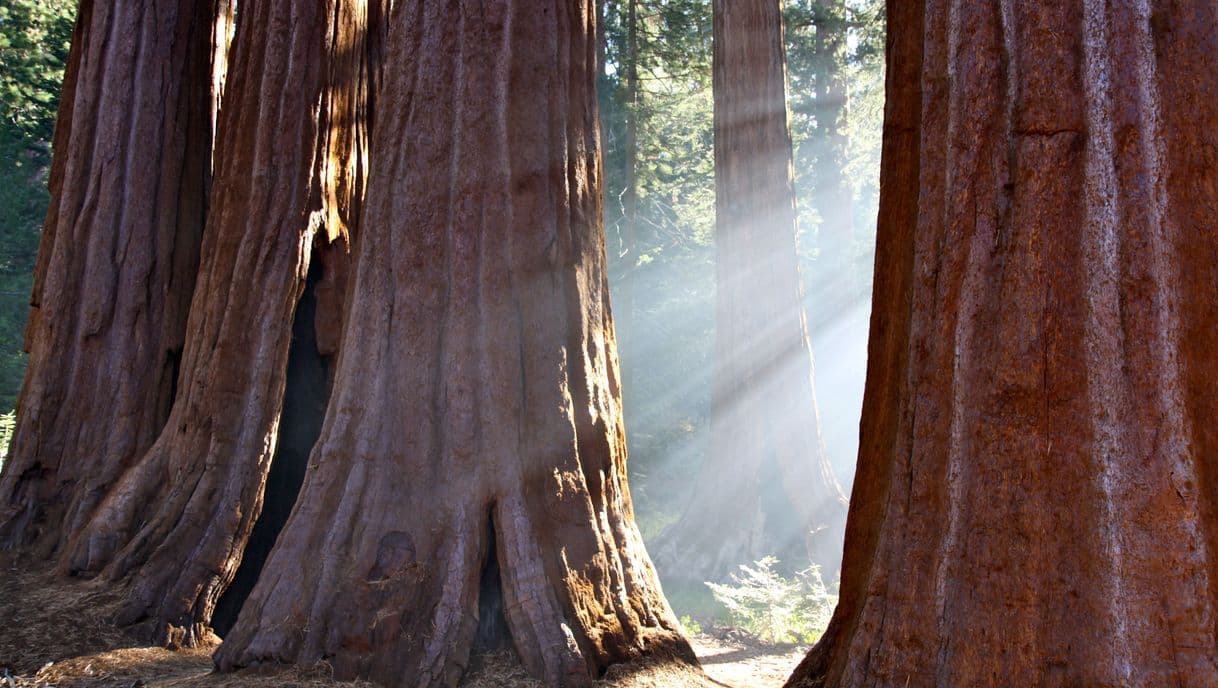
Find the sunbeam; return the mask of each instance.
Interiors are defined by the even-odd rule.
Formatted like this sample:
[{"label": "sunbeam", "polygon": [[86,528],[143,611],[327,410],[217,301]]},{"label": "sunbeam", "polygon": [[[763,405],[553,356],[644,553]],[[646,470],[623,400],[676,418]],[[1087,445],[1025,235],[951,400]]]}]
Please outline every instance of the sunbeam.
[{"label": "sunbeam", "polygon": [[[791,576],[807,567],[813,539],[828,538],[839,553],[845,516],[840,502],[850,491],[858,448],[871,288],[883,91],[881,3],[789,2],[785,11],[789,116],[798,224],[797,259],[800,296],[781,309],[761,301],[740,303],[738,313],[754,313],[742,332],[726,339],[715,323],[723,290],[750,300],[760,284],[779,283],[793,256],[765,249],[759,242],[782,211],[780,203],[749,219],[758,238],[715,248],[710,2],[637,4],[638,31],[648,38],[635,55],[629,42],[631,16],[624,7],[607,15],[601,90],[606,167],[606,219],[614,307],[624,384],[623,393],[633,492],[640,527],[679,613],[694,612],[712,620],[724,610],[716,605],[685,604],[684,578],[706,598],[702,576],[725,577],[739,565],[778,554],[776,573]],[[728,464],[712,464],[709,458],[741,432],[761,433]],[[724,251],[743,252],[745,268],[725,280],[716,270]],[[640,73],[634,97],[625,76],[636,59]],[[706,542],[686,550],[676,545],[707,533]],[[715,419],[736,431],[715,435]],[[828,583],[836,573],[835,557],[829,557]],[[637,160],[631,160],[627,140],[637,145]],[[678,523],[683,519],[697,523],[692,533]],[[727,390],[716,397],[716,374]],[[800,450],[774,453],[775,448],[793,445]],[[698,511],[696,502],[707,502],[710,512]],[[750,108],[776,115],[771,107]]]}]

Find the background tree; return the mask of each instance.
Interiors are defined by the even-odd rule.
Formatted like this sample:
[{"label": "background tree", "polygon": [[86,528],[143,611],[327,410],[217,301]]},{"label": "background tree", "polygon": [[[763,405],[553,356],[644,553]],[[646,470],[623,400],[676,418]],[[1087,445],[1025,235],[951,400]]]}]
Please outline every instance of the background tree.
[{"label": "background tree", "polygon": [[712,441],[704,467],[695,478],[694,501],[672,530],[662,556],[671,557],[694,582],[720,578],[738,564],[774,555],[796,569],[810,561],[836,571],[846,501],[825,454],[812,382],[812,360],[806,330],[796,252],[796,212],[785,91],[785,63],[780,2],[759,0],[747,3],[715,3],[714,71],[717,307],[711,427]]},{"label": "background tree", "polygon": [[[641,107],[641,92],[639,80],[640,45],[639,39],[642,20],[639,11],[640,0],[622,0],[625,7],[625,49],[622,55],[622,65],[624,69],[624,153],[622,157],[624,175],[621,199],[622,217],[619,229],[620,243],[620,254],[627,264],[631,262],[638,264],[640,243],[638,239],[640,219],[639,210],[639,135]],[[637,309],[633,280],[623,280],[618,291],[618,329],[628,329],[634,326],[634,316]],[[626,385],[633,384],[628,373]]]},{"label": "background tree", "polygon": [[848,486],[852,478],[858,443],[858,419],[866,367],[867,318],[870,307],[871,268],[874,261],[874,236],[883,96],[883,0],[788,0],[785,5],[789,87],[795,156],[796,187],[801,233],[799,244],[810,338],[818,363],[815,379],[817,398],[822,407],[822,433],[837,475]]},{"label": "background tree", "polygon": [[[195,644],[226,585],[232,580],[263,502],[268,473],[281,434],[285,441],[275,460],[296,463],[300,476],[328,396],[327,364],[317,346],[313,320],[342,320],[323,310],[341,306],[341,300],[317,302],[321,277],[314,244],[347,240],[360,204],[367,166],[366,117],[370,67],[367,48],[368,4],[354,0],[299,4],[285,0],[249,0],[241,5],[216,151],[217,175],[199,279],[187,330],[181,386],[166,428],[155,444],[119,482],[84,531],[75,536],[63,566],[73,573],[98,572],[117,582],[134,573],[131,592],[118,620],[120,624],[147,624],[146,632],[159,642]],[[299,486],[299,479],[274,483],[268,497],[285,516]],[[312,431],[281,422],[285,385],[294,381],[290,420],[308,423]],[[290,352],[303,378],[288,381]],[[296,306],[307,289],[309,307],[301,312]],[[298,347],[291,348],[295,328]],[[294,328],[295,317],[307,320]]]},{"label": "background tree", "polygon": [[506,629],[526,667],[550,686],[588,685],[609,664],[651,653],[694,660],[663,597],[635,526],[626,475],[616,347],[609,308],[601,216],[601,180],[596,100],[597,54],[593,2],[517,0],[486,9],[475,3],[424,3],[396,7],[373,144],[374,156],[349,314],[331,404],[296,508],[247,604],[216,657],[223,669],[269,660],[309,664],[326,657],[340,677],[362,675],[395,684],[454,686],[467,662],[478,624],[480,603],[501,597]]},{"label": "background tree", "polygon": [[[601,48],[606,56],[600,76],[610,277],[615,297],[633,291],[635,329],[630,327],[622,299],[617,299],[617,332],[623,353],[623,391],[629,431],[632,489],[641,526],[649,539],[672,522],[690,492],[690,476],[700,470],[709,439],[711,351],[714,338],[714,282],[711,93],[710,65],[711,13],[707,0],[635,0],[634,49],[628,52],[629,5],[618,1],[604,2]],[[878,140],[870,128],[883,93],[873,87],[882,71],[874,41],[883,29],[868,16],[880,2],[846,0],[845,21],[832,24],[848,34],[835,56],[849,83],[845,128],[849,132],[847,166],[858,232],[853,263],[865,276],[875,181],[870,166]],[[317,249],[294,322],[298,340],[307,339],[308,308],[316,309],[315,345],[301,344],[289,350],[287,368],[305,370],[317,363],[300,352],[317,351],[324,362],[337,354],[344,278],[350,261],[343,241]],[[852,359],[844,373],[840,354],[862,347],[833,324],[826,332],[812,332],[823,355],[816,381],[826,405],[823,430],[832,455],[847,462],[836,467],[845,479],[851,472],[857,429],[851,418],[857,364]],[[236,578],[212,622],[224,627],[232,620],[270,542],[290,503],[291,479],[281,484],[276,472],[292,473],[292,459],[273,458],[266,502]],[[0,11],[24,12],[37,20],[0,22],[0,37],[16,48],[0,54],[6,65],[32,64],[59,54],[65,57],[70,22],[56,19],[60,40],[43,19],[61,11],[51,4],[15,0]],[[801,115],[798,99],[810,91],[816,27],[802,18],[808,2],[788,2],[787,50],[796,105],[792,127],[799,149],[811,141],[815,120]],[[0,174],[14,174],[22,183],[0,185],[0,200],[15,198],[13,208],[31,208],[24,236],[32,253],[46,188],[26,183],[25,157],[0,157]],[[288,372],[275,452],[307,451],[308,441],[299,440],[298,407],[316,408],[316,399],[295,391],[310,375]],[[5,68],[0,80],[11,76],[17,95],[2,106],[38,113],[48,136],[54,109],[24,99],[24,93],[54,93],[50,79],[39,86],[39,69]],[[811,317],[838,309],[825,302],[824,279],[839,279],[830,269],[822,279],[815,232],[800,238],[801,267],[819,301],[806,303]],[[802,226],[815,229],[819,216],[812,197],[810,157],[802,152],[796,170]],[[636,195],[631,250],[623,250],[625,159],[633,160]],[[213,54],[221,59],[233,26],[231,2],[219,0],[212,25]],[[627,52],[637,66],[636,98],[624,99]],[[213,59],[212,112],[224,83],[224,60]],[[632,112],[637,144],[633,155],[625,156],[625,113]],[[14,381],[25,358],[14,336],[3,358],[12,362]],[[3,246],[13,251],[15,280],[31,280],[16,264],[22,244],[14,238]],[[853,309],[865,310],[867,277],[854,278],[861,300]],[[25,297],[18,288],[10,297],[22,322]],[[6,387],[0,370],[0,397],[17,395],[16,382]],[[698,612],[672,585],[684,610]],[[0,332],[14,335],[22,325],[14,324]],[[374,62],[379,47],[367,46]],[[40,143],[26,150],[50,150]],[[327,376],[335,369],[318,364]]]},{"label": "background tree", "polygon": [[859,468],[850,513],[840,603],[829,630],[791,679],[790,686],[967,685],[1001,681],[1014,685],[1208,685],[1218,681],[1214,552],[1218,543],[1213,458],[1218,452],[1213,382],[1218,371],[1218,240],[1211,211],[1218,203],[1218,53],[1213,49],[1218,10],[1210,5],[1081,2],[1048,4],[891,3],[887,109],[872,339]]},{"label": "background tree", "polygon": [[14,409],[26,363],[22,339],[29,308],[29,297],[39,235],[49,199],[46,186],[51,157],[51,142],[75,13],[75,2],[68,0],[12,0],[0,8],[0,160],[5,161],[0,166],[0,409]]},{"label": "background tree", "polygon": [[[704,0],[685,0],[663,3],[637,0],[638,91],[632,108],[637,134],[634,157],[627,155],[625,114],[632,107],[625,96],[626,15],[619,2],[606,19],[607,73],[601,84],[602,121],[605,125],[605,212],[611,288],[614,295],[616,329],[623,358],[623,397],[631,456],[631,483],[643,532],[650,540],[678,514],[673,506],[689,492],[689,476],[699,469],[710,405],[709,365],[713,339],[714,270],[710,45],[711,32],[709,4]],[[630,221],[624,211],[626,160],[635,160],[636,211]],[[626,292],[633,294],[628,315],[624,310]]]},{"label": "background tree", "polygon": [[[188,304],[194,286],[210,176],[210,93],[212,5],[211,1],[100,3],[85,1],[80,6],[55,137],[55,156],[50,175],[52,205],[46,219],[35,272],[27,339],[30,358],[9,459],[0,478],[0,547],[37,543],[37,552],[49,552],[80,526],[119,474],[151,444],[165,420],[173,396]],[[130,27],[126,32],[109,31],[111,25]]]},{"label": "background tree", "polygon": [[[822,327],[831,322],[834,307],[849,300],[857,290],[851,288],[855,275],[852,269],[854,237],[853,196],[846,174],[849,141],[847,126],[847,24],[852,18],[844,0],[807,0],[786,3],[786,28],[791,33],[789,55],[792,63],[791,76],[792,109],[805,129],[805,137],[798,147],[798,169],[806,170],[807,188],[801,190],[810,197],[805,200],[817,213],[808,230],[815,230],[818,274],[826,275],[825,281],[817,283],[816,298],[811,311],[815,323]],[[816,306],[831,303],[830,308]]]},{"label": "background tree", "polygon": [[[624,86],[627,16],[620,2],[606,4],[605,69],[601,81],[602,118],[605,124],[606,224],[614,300],[627,285],[634,291],[634,327],[617,317],[624,379],[623,393],[631,455],[631,482],[642,528],[656,554],[656,535],[675,520],[692,493],[690,477],[700,471],[710,442],[711,361],[714,338],[715,275],[711,73],[711,10],[706,0],[638,1],[639,92],[635,108],[638,127],[638,208],[633,252],[622,249],[626,103]],[[796,180],[800,227],[800,267],[806,286],[805,310],[823,329],[809,331],[818,354],[817,391],[822,403],[822,428],[836,472],[847,482],[853,473],[865,366],[866,314],[868,310],[882,101],[882,2],[875,0],[846,3],[842,19],[828,25],[835,33],[837,69],[848,85],[842,128],[848,138],[843,160],[856,233],[845,266],[826,266],[816,244],[819,219],[812,168],[815,121],[812,112],[815,27],[808,19],[808,2],[787,2],[787,50],[794,108],[791,126],[797,150]],[[670,584],[665,589],[680,607],[694,610],[684,592]]]}]

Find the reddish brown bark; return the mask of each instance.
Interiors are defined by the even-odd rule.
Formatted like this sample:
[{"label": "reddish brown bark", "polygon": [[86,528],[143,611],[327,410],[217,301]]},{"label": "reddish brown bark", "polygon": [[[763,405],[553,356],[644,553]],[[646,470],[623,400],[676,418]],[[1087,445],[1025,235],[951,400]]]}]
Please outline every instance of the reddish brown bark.
[{"label": "reddish brown bark", "polygon": [[222,590],[232,578],[261,507],[268,470],[278,438],[294,312],[303,291],[315,242],[345,239],[362,194],[366,154],[365,112],[368,65],[365,47],[367,13],[362,2],[297,3],[286,0],[252,0],[241,4],[224,107],[220,111],[216,179],[198,286],[189,318],[180,391],[164,432],[145,456],[127,473],[69,549],[63,566],[74,573],[100,572],[114,581],[131,576],[131,590],[118,622],[141,625],[158,642],[191,644],[198,640]]},{"label": "reddish brown bark", "polygon": [[666,536],[662,564],[672,577],[697,582],[720,579],[740,565],[774,554],[793,569],[817,562],[831,579],[839,562],[845,498],[828,461],[821,436],[813,384],[813,366],[802,306],[796,249],[796,213],[785,90],[785,60],[781,6],[777,0],[717,1],[714,5],[714,54],[717,290],[715,364],[712,406],[712,446],[696,481],[691,506]]},{"label": "reddish brown bark", "polygon": [[298,504],[240,618],[215,657],[223,670],[263,661],[330,662],[338,677],[367,676],[394,686],[455,686],[468,659],[483,604],[500,589],[508,631],[525,666],[552,686],[586,685],[609,664],[652,653],[693,659],[657,584],[635,525],[627,485],[616,350],[606,284],[596,97],[595,15],[592,1],[517,0],[499,3],[412,3],[397,6],[373,142],[374,157],[351,303],[331,405]]},{"label": "reddish brown bark", "polygon": [[1212,4],[1080,1],[1063,3],[889,3],[889,70],[874,310],[859,467],[849,520],[840,604],[829,630],[792,678],[790,686],[1036,685],[1041,686],[1206,686],[1218,684],[1216,485],[1218,337],[1218,235],[1212,226],[1218,191],[1218,11]]},{"label": "reddish brown bark", "polygon": [[80,528],[120,474],[148,448],[165,422],[174,392],[188,306],[194,286],[205,214],[210,164],[211,0],[139,0],[121,3],[84,1],[80,5],[57,129],[51,179],[52,201],[40,246],[26,342],[30,355],[10,456],[0,480],[0,548],[30,545],[41,555],[49,554]]}]

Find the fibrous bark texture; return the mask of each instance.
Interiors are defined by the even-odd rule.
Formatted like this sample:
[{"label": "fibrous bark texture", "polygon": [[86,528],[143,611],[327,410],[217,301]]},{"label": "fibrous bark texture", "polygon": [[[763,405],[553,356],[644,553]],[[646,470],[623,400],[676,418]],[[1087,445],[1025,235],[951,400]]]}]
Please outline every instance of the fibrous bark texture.
[{"label": "fibrous bark texture", "polygon": [[[277,442],[296,307],[304,288],[315,243],[345,239],[362,194],[367,158],[363,126],[368,66],[365,57],[366,4],[357,0],[299,3],[288,0],[251,0],[241,3],[226,97],[220,115],[215,182],[198,286],[189,319],[180,389],[164,432],[144,457],[126,474],[66,554],[63,566],[72,573],[100,572],[113,581],[132,576],[129,595],[118,622],[139,625],[157,642],[191,644],[197,641],[223,588],[233,577],[262,504],[267,474]],[[295,493],[270,496],[292,501]],[[307,457],[308,446],[294,453]]]},{"label": "fibrous bark texture", "polygon": [[456,686],[479,624],[480,594],[499,594],[514,647],[529,670],[553,686],[586,685],[610,663],[658,652],[694,661],[657,584],[635,525],[627,485],[615,342],[606,287],[596,98],[595,12],[591,1],[516,0],[501,2],[408,3],[396,6],[373,143],[374,155],[348,317],[330,406],[299,500],[250,599],[215,658],[223,670],[263,661],[330,662],[338,677],[364,676],[398,686]]},{"label": "fibrous bark texture", "polygon": [[889,4],[889,71],[872,338],[859,463],[850,516],[839,608],[828,631],[795,674],[790,686],[1145,686],[1218,684],[1218,520],[1218,424],[1218,327],[1218,237],[1213,228],[1218,191],[1218,9],[1211,3],[1076,0],[1057,3],[902,2]]},{"label": "fibrous bark texture", "polygon": [[796,247],[796,214],[786,102],[782,13],[778,0],[718,0],[714,5],[713,90],[714,94],[717,284],[715,360],[712,406],[712,441],[703,470],[697,475],[691,506],[666,536],[662,564],[667,575],[695,582],[719,579],[740,565],[774,554],[793,569],[817,562],[829,577],[838,569],[846,500],[825,454],[813,386],[813,366],[802,306]]},{"label": "fibrous bark texture", "polygon": [[52,200],[40,245],[26,344],[30,354],[10,455],[0,480],[0,548],[31,546],[43,557],[61,546],[87,519],[121,473],[151,445],[166,419],[173,397],[188,309],[197,271],[210,174],[211,0],[137,0],[105,3],[86,0],[80,4],[57,127],[50,184]]}]

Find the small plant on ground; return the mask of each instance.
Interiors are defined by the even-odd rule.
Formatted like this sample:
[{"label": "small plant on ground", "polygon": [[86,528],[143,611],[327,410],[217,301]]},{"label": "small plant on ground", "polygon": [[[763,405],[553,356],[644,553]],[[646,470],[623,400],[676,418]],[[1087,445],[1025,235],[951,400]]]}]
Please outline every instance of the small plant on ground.
[{"label": "small plant on ground", "polygon": [[824,633],[837,601],[837,596],[828,591],[821,577],[818,565],[786,578],[775,570],[779,561],[771,555],[749,565],[741,565],[739,573],[731,574],[731,584],[706,583],[717,600],[726,607],[734,623],[766,642],[775,643],[813,643]]},{"label": "small plant on ground", "polygon": [[686,636],[695,636],[703,634],[703,629],[701,625],[697,620],[693,619],[690,615],[686,614],[681,616],[679,620],[682,627],[683,631]]}]

